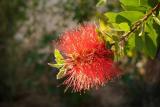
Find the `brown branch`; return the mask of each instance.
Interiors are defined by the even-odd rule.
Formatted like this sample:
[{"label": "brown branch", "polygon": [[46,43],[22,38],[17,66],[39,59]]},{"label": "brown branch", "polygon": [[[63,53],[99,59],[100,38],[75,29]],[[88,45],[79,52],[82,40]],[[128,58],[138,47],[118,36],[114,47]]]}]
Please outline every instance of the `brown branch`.
[{"label": "brown branch", "polygon": [[160,3],[159,3],[145,15],[143,15],[145,16],[136,22],[135,23],[129,32],[125,33],[120,39],[120,41],[125,41],[129,35],[137,30],[141,25],[142,23],[143,25],[143,22],[147,20],[152,14],[160,8]]}]

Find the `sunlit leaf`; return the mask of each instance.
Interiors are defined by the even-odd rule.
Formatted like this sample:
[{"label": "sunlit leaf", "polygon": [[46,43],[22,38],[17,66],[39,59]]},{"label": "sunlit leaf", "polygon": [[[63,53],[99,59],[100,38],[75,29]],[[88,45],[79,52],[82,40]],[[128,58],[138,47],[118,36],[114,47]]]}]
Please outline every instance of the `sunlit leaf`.
[{"label": "sunlit leaf", "polygon": [[127,5],[138,6],[140,5],[140,0],[120,0],[120,1],[123,5]]},{"label": "sunlit leaf", "polygon": [[99,31],[100,31],[102,35],[105,40],[105,41],[109,41],[109,43],[113,43],[113,41],[111,37],[113,35],[109,32],[111,32],[111,27],[105,23],[103,22],[105,21],[101,20],[99,22],[100,28],[99,26]]},{"label": "sunlit leaf", "polygon": [[129,23],[124,22],[119,24],[120,29],[122,29],[124,31],[129,31],[130,29],[129,25],[127,24]]},{"label": "sunlit leaf", "polygon": [[115,23],[116,22],[116,18],[118,14],[119,13],[112,12],[108,12],[104,14],[108,19],[108,22]]},{"label": "sunlit leaf", "polygon": [[56,64],[48,63],[49,66],[57,68],[60,68],[64,65],[62,64]]},{"label": "sunlit leaf", "polygon": [[55,49],[54,52],[55,58],[57,59],[55,59],[58,64],[60,64],[64,63],[64,59],[62,55],[61,54],[58,49]]},{"label": "sunlit leaf", "polygon": [[124,10],[131,10],[129,11],[133,10],[136,11],[140,11],[144,12],[149,8],[148,1],[149,0],[120,0],[121,3]]},{"label": "sunlit leaf", "polygon": [[137,11],[121,11],[123,12],[116,13],[112,12],[108,12],[104,14],[108,19],[108,22],[113,23],[118,23],[121,24],[119,23],[130,22],[128,23],[132,24],[144,16],[144,13]]},{"label": "sunlit leaf", "polygon": [[98,28],[102,31],[106,31],[107,32],[111,31],[111,28],[102,20],[99,21],[100,28]]},{"label": "sunlit leaf", "polygon": [[56,79],[60,79],[64,77],[66,73],[67,70],[63,67],[59,70],[59,71],[56,77],[58,78]]},{"label": "sunlit leaf", "polygon": [[[133,23],[140,19],[144,16],[144,13],[137,11],[123,11],[119,13],[119,15],[125,18],[132,23]],[[117,16],[117,18],[121,18],[119,17]]]}]

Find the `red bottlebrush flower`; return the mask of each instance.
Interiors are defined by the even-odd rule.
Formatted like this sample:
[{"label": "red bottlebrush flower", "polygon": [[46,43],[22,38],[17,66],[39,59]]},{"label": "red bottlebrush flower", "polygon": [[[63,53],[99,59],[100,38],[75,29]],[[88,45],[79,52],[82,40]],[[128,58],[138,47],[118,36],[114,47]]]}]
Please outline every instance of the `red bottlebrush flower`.
[{"label": "red bottlebrush flower", "polygon": [[106,48],[105,43],[98,35],[97,31],[96,30],[96,25],[92,24],[86,24],[84,25],[79,27],[72,30],[68,31],[61,35],[59,40],[57,44],[57,48],[64,54],[65,58],[65,66],[67,70],[66,74],[65,72],[65,76],[66,80],[62,83],[67,86],[67,89],[71,87],[74,92],[78,92],[88,90],[94,87],[99,88],[97,87],[102,86],[109,81],[116,77],[120,75],[120,71],[115,65],[112,59],[113,55],[113,52],[109,49]]}]

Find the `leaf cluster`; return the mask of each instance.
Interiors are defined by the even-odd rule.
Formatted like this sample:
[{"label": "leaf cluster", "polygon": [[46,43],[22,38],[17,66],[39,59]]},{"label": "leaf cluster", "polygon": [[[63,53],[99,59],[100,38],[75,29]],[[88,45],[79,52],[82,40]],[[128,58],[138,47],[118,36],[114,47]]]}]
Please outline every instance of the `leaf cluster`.
[{"label": "leaf cluster", "polygon": [[107,43],[113,44],[111,48],[115,53],[115,59],[118,60],[125,55],[127,55],[131,57],[135,55],[137,53],[142,53],[147,56],[148,56],[152,59],[156,57],[157,52],[159,45],[160,31],[157,29],[160,29],[160,5],[159,0],[153,0],[155,1],[149,0],[120,0],[121,6],[123,10],[120,12],[107,12],[103,14],[103,18],[99,18],[99,22],[100,28],[99,26],[99,31],[105,39]]}]

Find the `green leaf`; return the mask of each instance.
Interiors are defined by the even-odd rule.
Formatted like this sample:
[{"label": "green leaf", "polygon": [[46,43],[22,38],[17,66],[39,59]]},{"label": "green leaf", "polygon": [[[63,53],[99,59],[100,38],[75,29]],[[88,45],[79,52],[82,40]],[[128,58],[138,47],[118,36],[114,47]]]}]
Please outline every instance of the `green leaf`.
[{"label": "green leaf", "polygon": [[[113,34],[113,30],[115,33],[119,32],[122,32],[124,30],[120,28],[119,24],[115,23],[112,23],[111,30]],[[115,35],[115,34],[114,33],[114,35]],[[117,35],[118,34],[116,34],[116,35]]]},{"label": "green leaf", "polygon": [[126,44],[125,45],[124,51],[126,55],[131,56],[129,57],[133,56],[133,51],[135,48],[135,34],[131,34],[133,35],[130,35]]},{"label": "green leaf", "polygon": [[64,59],[62,55],[61,54],[58,49],[55,49],[54,54],[56,59],[55,59],[58,64],[60,64],[64,63]]},{"label": "green leaf", "polygon": [[118,31],[116,32],[121,31],[119,32],[124,31],[125,31],[125,32],[130,30],[130,28],[128,24],[129,23],[123,22],[119,24],[115,23],[112,23],[111,29],[113,30],[111,31]]},{"label": "green leaf", "polygon": [[116,13],[112,12],[108,12],[104,14],[107,18],[108,20],[108,22],[113,23],[118,23],[129,22],[131,24],[135,22],[144,16],[144,13],[137,11],[121,11],[123,12]]},{"label": "green leaf", "polygon": [[140,0],[140,5],[143,6],[148,6],[149,5],[148,0]]},{"label": "green leaf", "polygon": [[136,51],[141,52],[143,51],[144,45],[143,39],[142,36],[138,36],[136,33],[135,38],[135,47]]},{"label": "green leaf", "polygon": [[56,64],[48,63],[49,66],[54,67],[59,69],[60,68],[64,65],[62,64]]},{"label": "green leaf", "polygon": [[146,30],[145,28],[146,32],[148,32],[149,35],[155,46],[157,46],[157,38],[158,36],[153,26],[153,20],[149,22],[146,24]]},{"label": "green leaf", "polygon": [[121,4],[125,5],[128,6],[126,5],[131,6],[147,6],[148,4],[148,0],[120,0]]},{"label": "green leaf", "polygon": [[138,11],[147,12],[145,11],[149,8],[148,1],[149,0],[120,0],[121,3],[124,10],[132,10],[136,11],[134,10]]},{"label": "green leaf", "polygon": [[108,19],[108,22],[113,23],[117,22],[116,21],[116,18],[118,14],[119,13],[112,12],[108,12],[104,14]]},{"label": "green leaf", "polygon": [[124,10],[131,11],[139,11],[144,13],[149,9],[146,7],[142,7],[130,6],[123,6]]},{"label": "green leaf", "polygon": [[130,35],[130,37],[128,39],[128,44],[131,49],[135,48],[135,34],[134,34]]},{"label": "green leaf", "polygon": [[145,43],[145,52],[153,59],[155,57],[157,50],[155,45],[154,44],[152,38],[151,40],[151,35],[150,37],[147,33],[145,36],[145,41],[144,39]]},{"label": "green leaf", "polygon": [[[119,13],[119,15],[125,18],[132,23],[136,22],[138,20],[144,16],[144,13],[137,11],[123,11]],[[118,15],[117,18],[118,20]]]},{"label": "green leaf", "polygon": [[130,29],[129,25],[127,24],[129,23],[124,22],[119,24],[120,29],[122,29],[124,31],[129,31]]},{"label": "green leaf", "polygon": [[158,41],[157,40],[158,36],[153,26],[153,20],[149,20],[147,24],[146,22],[146,29],[145,30],[146,32],[144,40],[145,44],[145,52],[152,58],[154,58],[156,55],[158,44],[157,43]]},{"label": "green leaf", "polygon": [[59,71],[56,77],[58,78],[56,79],[60,79],[64,77],[66,73],[67,70],[63,67],[59,70]]},{"label": "green leaf", "polygon": [[124,5],[139,6],[140,6],[140,0],[120,0],[120,2]]}]

